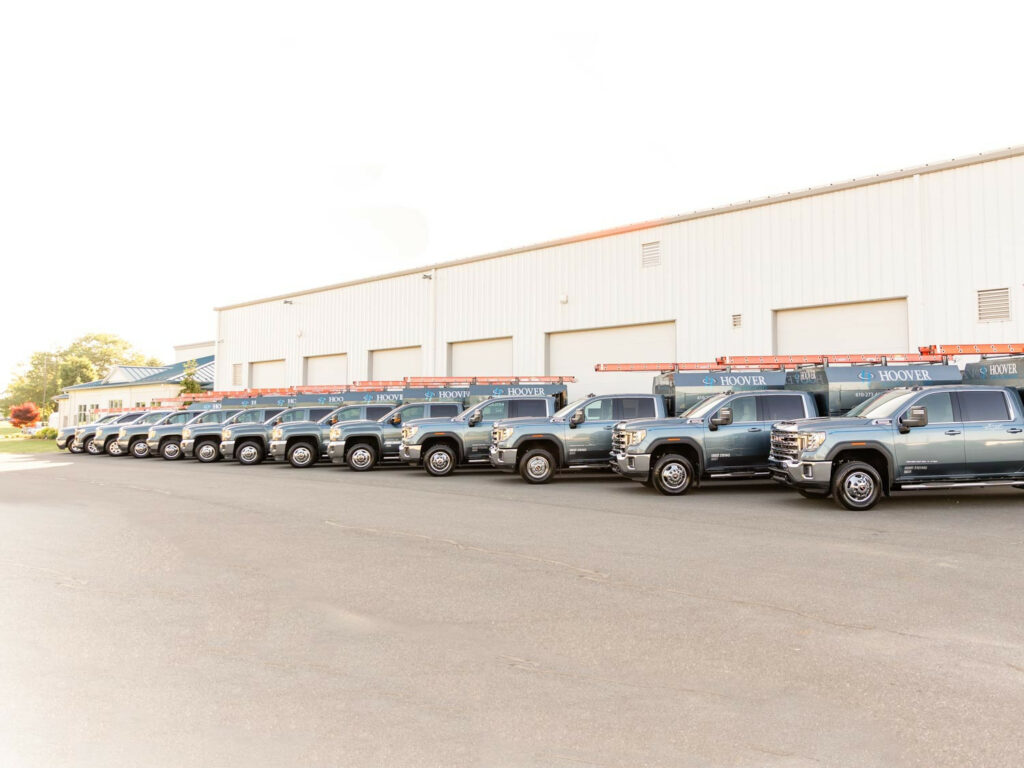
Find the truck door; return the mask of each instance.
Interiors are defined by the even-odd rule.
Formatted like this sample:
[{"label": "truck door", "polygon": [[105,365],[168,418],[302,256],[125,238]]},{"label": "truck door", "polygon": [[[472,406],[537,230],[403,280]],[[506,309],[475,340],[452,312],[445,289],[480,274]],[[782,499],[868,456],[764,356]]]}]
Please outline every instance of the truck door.
[{"label": "truck door", "polygon": [[972,476],[989,477],[1020,473],[1024,467],[1024,430],[1019,419],[1015,420],[1005,393],[997,388],[990,391],[963,391],[955,393],[959,403],[964,434],[966,473]]},{"label": "truck door", "polygon": [[[965,447],[963,427],[954,410],[952,395],[948,392],[935,392],[916,399],[910,405],[924,405],[928,411],[928,426],[912,428],[907,434],[898,433],[898,424],[894,424],[894,442],[897,466],[894,477],[901,483],[942,479],[964,474],[965,470]],[[905,416],[909,409],[909,405],[899,413],[899,417]]]},{"label": "truck door", "polygon": [[612,432],[615,422],[615,398],[597,398],[583,404],[584,421],[572,429],[566,430],[570,464],[607,463],[611,447]]},{"label": "truck door", "polygon": [[[708,430],[705,435],[705,458],[708,470],[725,472],[756,467],[766,462],[765,458],[769,452],[770,430],[759,415],[758,396],[752,394],[736,396],[722,403],[721,407],[730,407],[733,412],[733,424],[719,426],[715,431]],[[717,411],[708,418],[713,418],[719,415]]]}]

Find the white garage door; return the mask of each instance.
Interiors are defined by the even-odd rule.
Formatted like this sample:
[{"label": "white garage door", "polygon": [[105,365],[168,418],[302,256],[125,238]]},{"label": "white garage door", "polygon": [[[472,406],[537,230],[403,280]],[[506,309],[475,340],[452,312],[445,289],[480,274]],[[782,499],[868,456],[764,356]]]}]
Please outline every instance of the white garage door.
[{"label": "white garage door", "polygon": [[449,376],[510,376],[512,372],[512,337],[506,337],[473,341],[455,342],[449,344]]},{"label": "white garage door", "polygon": [[305,384],[310,386],[317,385],[349,384],[347,354],[336,354],[334,355],[310,356],[305,358]]},{"label": "white garage door", "polygon": [[370,379],[375,380],[399,380],[405,377],[421,375],[422,365],[422,359],[421,346],[397,348],[371,351],[370,359]]},{"label": "white garage door", "polygon": [[603,394],[621,392],[652,392],[654,374],[649,372],[633,373],[602,373],[593,371],[596,363],[667,362],[676,360],[674,322],[663,323],[616,327],[592,330],[549,333],[547,339],[547,375],[571,375],[577,377],[577,383],[569,386],[569,398],[584,396],[590,393]]},{"label": "white garage door", "polygon": [[841,304],[775,311],[775,354],[841,354],[910,352],[906,298],[889,300]]},{"label": "white garage door", "polygon": [[255,389],[266,388],[281,388],[285,386],[285,360],[275,360],[250,363],[250,372],[249,388]]}]

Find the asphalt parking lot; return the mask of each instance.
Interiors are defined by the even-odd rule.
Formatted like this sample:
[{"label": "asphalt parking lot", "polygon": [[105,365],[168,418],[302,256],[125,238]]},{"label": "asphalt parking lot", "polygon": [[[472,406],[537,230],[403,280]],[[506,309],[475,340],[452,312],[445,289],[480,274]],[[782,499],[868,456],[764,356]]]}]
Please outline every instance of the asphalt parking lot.
[{"label": "asphalt parking lot", "polygon": [[491,471],[463,472],[441,480],[397,467],[360,475],[326,466],[307,469],[63,455],[33,458],[5,457],[0,465],[0,764],[7,766],[858,766],[1019,766],[1024,752],[1024,569],[1024,492],[1009,490],[904,496],[859,514],[762,484],[708,487],[681,499],[663,498],[628,480],[576,475],[539,488]]}]

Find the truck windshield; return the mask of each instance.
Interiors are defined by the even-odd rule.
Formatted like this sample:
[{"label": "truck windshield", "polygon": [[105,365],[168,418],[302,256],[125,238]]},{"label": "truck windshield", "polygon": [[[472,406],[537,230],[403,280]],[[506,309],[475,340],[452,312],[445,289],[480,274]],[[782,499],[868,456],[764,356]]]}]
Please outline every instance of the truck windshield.
[{"label": "truck windshield", "polygon": [[139,423],[148,425],[157,423],[167,416],[168,412],[155,412],[147,414]]},{"label": "truck windshield", "polygon": [[881,394],[861,404],[850,411],[846,416],[852,416],[869,419],[889,418],[900,409],[913,397],[917,394],[917,390],[896,389]]},{"label": "truck windshield", "polygon": [[388,412],[383,416],[377,419],[377,423],[382,423],[380,424],[388,423],[393,416],[401,411],[401,407],[398,407]]},{"label": "truck windshield", "polygon": [[587,401],[587,397],[571,403],[554,413],[552,419],[563,419],[580,407]]},{"label": "truck windshield", "polygon": [[692,406],[681,414],[679,418],[701,418],[714,410],[725,400],[728,395],[723,394],[710,397]]}]

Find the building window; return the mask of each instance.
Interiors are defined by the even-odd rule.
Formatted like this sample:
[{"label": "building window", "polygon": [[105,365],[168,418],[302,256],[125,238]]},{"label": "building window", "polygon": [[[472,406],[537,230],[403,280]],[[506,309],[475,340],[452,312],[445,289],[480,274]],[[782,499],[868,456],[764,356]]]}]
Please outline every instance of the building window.
[{"label": "building window", "polygon": [[232,365],[232,375],[231,382],[232,386],[242,386],[242,363],[236,363]]},{"label": "building window", "polygon": [[732,314],[732,328],[740,328],[742,325],[742,314]]},{"label": "building window", "polygon": [[1008,288],[998,288],[1000,289],[980,290],[977,293],[978,321],[983,322],[990,322],[1005,321],[1010,319],[1010,301]]},{"label": "building window", "polygon": [[121,409],[123,406],[123,399],[113,399],[108,402],[108,408],[113,410],[114,409]]},{"label": "building window", "polygon": [[657,266],[661,264],[661,254],[660,241],[653,241],[655,242],[643,243],[641,246],[641,266],[645,268]]},{"label": "building window", "polygon": [[148,405],[144,402],[136,402],[135,405],[136,408],[144,408]]},{"label": "building window", "polygon": [[88,412],[86,404],[81,404],[77,406],[76,424],[83,424],[87,423],[88,416]]}]

